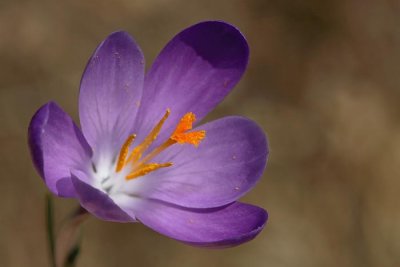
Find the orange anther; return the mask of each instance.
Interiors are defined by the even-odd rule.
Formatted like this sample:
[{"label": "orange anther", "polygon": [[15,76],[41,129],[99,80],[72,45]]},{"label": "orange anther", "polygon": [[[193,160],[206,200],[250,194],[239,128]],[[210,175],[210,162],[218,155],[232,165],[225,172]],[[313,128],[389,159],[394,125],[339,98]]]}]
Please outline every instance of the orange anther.
[{"label": "orange anther", "polygon": [[137,135],[133,134],[129,136],[121,148],[119,155],[119,156],[116,167],[116,172],[118,172],[122,170],[126,163],[126,161],[125,161],[128,154],[130,145],[131,145]]}]

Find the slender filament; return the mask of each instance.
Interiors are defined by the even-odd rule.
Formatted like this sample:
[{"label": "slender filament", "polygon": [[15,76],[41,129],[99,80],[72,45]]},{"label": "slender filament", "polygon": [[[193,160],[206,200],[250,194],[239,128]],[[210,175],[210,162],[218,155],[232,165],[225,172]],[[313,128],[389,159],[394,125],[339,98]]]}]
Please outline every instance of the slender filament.
[{"label": "slender filament", "polygon": [[135,162],[140,159],[142,155],[147,149],[154,141],[157,137],[164,123],[170,114],[170,109],[167,109],[166,113],[164,115],[160,121],[158,123],[146,137],[141,144],[138,145],[132,152],[127,161],[130,162]]}]

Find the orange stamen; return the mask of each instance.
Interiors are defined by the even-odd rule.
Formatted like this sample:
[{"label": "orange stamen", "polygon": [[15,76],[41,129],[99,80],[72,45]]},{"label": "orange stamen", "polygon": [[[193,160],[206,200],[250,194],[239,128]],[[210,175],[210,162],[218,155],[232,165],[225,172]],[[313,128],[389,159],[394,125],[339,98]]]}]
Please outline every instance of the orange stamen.
[{"label": "orange stamen", "polygon": [[117,160],[116,172],[118,172],[122,170],[126,163],[126,161],[125,161],[128,154],[130,145],[131,145],[137,135],[133,134],[129,136],[123,145],[120,151],[118,161]]},{"label": "orange stamen", "polygon": [[173,165],[173,163],[169,162],[160,164],[156,163],[152,163],[146,164],[141,165],[139,169],[132,172],[126,176],[126,180],[130,180],[147,174],[161,168],[169,167]]},{"label": "orange stamen", "polygon": [[143,142],[134,149],[128,159],[128,161],[135,162],[140,159],[142,155],[147,149],[154,141],[157,137],[165,121],[168,117],[170,113],[170,109],[167,109],[167,110],[165,114],[158,123],[152,130],[149,134],[143,141]]}]

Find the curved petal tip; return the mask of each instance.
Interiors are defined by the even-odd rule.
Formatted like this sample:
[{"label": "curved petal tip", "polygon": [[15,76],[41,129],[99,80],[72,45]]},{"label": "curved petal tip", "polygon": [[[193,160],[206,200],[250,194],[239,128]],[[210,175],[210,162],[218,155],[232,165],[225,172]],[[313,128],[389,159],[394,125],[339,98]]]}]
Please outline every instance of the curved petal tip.
[{"label": "curved petal tip", "polygon": [[75,124],[69,115],[64,112],[55,102],[49,102],[41,107],[32,118],[28,131],[28,141],[33,162],[38,172],[45,182],[50,191],[59,196],[64,197],[74,197],[75,193],[70,180],[70,169],[79,168],[88,163],[92,152],[80,130]]},{"label": "curved petal tip", "polygon": [[[231,67],[235,66],[243,70],[247,67],[249,56],[249,47],[246,39],[237,27],[223,21],[203,21],[188,28],[181,32],[179,36],[181,40],[194,49],[202,57],[216,67]],[[232,58],[236,58],[236,61],[232,61]]]},{"label": "curved petal tip", "polygon": [[233,247],[254,239],[261,231],[264,227],[268,218],[267,212],[262,208],[248,204],[237,202],[219,208],[205,209],[193,209],[185,208],[163,202],[151,200],[146,200],[142,204],[140,209],[136,211],[137,218],[143,223],[154,230],[169,237],[190,245],[199,247],[220,248]]}]

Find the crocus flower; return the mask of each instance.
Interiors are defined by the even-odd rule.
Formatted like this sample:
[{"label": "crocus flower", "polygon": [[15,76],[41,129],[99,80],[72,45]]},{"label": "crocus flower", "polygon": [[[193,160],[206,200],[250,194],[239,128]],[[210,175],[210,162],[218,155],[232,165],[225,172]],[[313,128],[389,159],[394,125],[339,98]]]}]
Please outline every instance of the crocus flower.
[{"label": "crocus flower", "polygon": [[149,72],[145,75],[143,54],[133,38],[125,32],[114,32],[100,44],[88,62],[81,81],[79,99],[79,115],[81,130],[56,103],[50,102],[42,106],[33,117],[29,127],[29,143],[34,164],[50,191],[60,197],[76,198],[84,209],[102,220],[120,222],[140,222],[160,233],[185,243],[197,246],[214,247],[225,247],[237,245],[252,239],[263,229],[267,219],[267,212],[259,207],[236,201],[257,184],[265,167],[268,151],[265,134],[255,123],[248,119],[236,116],[227,117],[198,126],[197,123],[223,99],[240,79],[247,66],[249,49],[246,40],[236,28],[224,22],[206,21],[187,28],[172,39],[158,56]]}]

